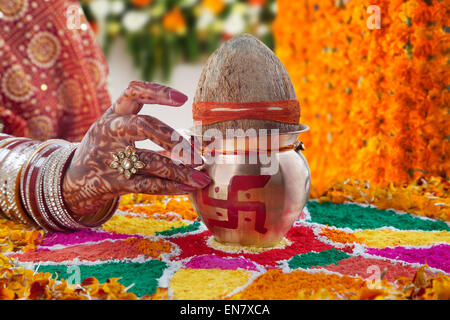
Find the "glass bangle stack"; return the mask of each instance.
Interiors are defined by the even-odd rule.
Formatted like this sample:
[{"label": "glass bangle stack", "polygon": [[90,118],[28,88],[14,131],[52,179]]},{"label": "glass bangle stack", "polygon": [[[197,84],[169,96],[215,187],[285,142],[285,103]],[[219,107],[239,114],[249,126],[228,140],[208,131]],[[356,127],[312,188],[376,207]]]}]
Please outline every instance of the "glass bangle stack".
[{"label": "glass bangle stack", "polygon": [[25,138],[19,138],[0,133],[0,214],[9,219],[32,226],[41,228],[47,231],[53,231],[66,232],[99,226],[107,221],[114,214],[120,198],[114,198],[98,211],[84,216],[76,215],[68,209],[63,199],[62,184],[66,170],[78,145],[57,139],[40,142]]}]

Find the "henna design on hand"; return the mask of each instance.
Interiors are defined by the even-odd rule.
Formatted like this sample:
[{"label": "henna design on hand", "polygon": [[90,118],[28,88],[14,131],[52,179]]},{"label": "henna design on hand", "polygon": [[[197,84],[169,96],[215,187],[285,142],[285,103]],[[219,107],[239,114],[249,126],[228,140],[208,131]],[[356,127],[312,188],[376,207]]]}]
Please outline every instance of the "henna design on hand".
[{"label": "henna design on hand", "polygon": [[[135,141],[150,139],[168,151],[172,151],[178,144],[182,144],[184,150],[195,152],[189,142],[168,125],[153,117],[146,115],[137,115],[144,104],[158,104],[178,107],[184,104],[187,99],[185,95],[174,89],[161,85],[147,82],[133,81],[113,106],[108,109],[103,116],[92,125],[78,147],[64,177],[63,186],[63,197],[70,210],[75,213],[82,215],[92,213],[99,209],[109,200],[120,195],[131,193],[164,194],[185,194],[206,186],[212,181],[205,173],[194,169],[192,165],[182,163],[160,153],[149,150],[137,149],[137,154],[146,165],[144,169],[141,169],[129,180],[108,165],[112,162],[111,153],[115,153],[125,150],[126,146],[135,146]],[[179,137],[179,141],[172,141],[174,136]]]}]

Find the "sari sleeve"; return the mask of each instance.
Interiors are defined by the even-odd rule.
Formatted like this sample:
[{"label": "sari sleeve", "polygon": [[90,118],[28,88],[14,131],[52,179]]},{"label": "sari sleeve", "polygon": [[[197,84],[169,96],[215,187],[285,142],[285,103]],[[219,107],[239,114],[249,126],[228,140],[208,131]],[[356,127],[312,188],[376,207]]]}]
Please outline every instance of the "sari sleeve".
[{"label": "sari sleeve", "polygon": [[113,199],[100,210],[83,218],[77,217],[67,209],[61,192],[62,180],[68,164],[77,146],[76,142],[81,140],[89,128],[111,104],[106,85],[108,70],[106,60],[77,0],[54,0],[50,1],[28,0],[0,1],[0,174],[2,186],[0,193],[0,214],[9,219],[51,231],[71,231],[98,226],[110,218],[118,204],[118,199]]},{"label": "sari sleeve", "polygon": [[27,128],[25,119],[16,114],[12,111],[0,106],[0,132],[18,137],[22,137],[27,135]]},{"label": "sari sleeve", "polygon": [[[108,69],[106,60],[92,30],[76,0],[31,1],[27,0],[0,1],[0,67],[0,105],[3,109],[0,113],[0,120],[3,124],[3,132],[19,135],[25,135],[30,138],[41,141],[60,137],[69,141],[80,141],[93,122],[98,119],[111,104],[106,84]],[[6,116],[4,110],[11,111]]]}]

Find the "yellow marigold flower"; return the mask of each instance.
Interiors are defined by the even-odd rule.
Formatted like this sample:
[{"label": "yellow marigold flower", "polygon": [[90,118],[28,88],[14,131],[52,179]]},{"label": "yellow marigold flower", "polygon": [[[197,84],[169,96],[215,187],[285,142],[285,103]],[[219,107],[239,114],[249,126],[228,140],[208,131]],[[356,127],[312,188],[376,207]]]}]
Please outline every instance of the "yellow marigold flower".
[{"label": "yellow marigold flower", "polygon": [[202,0],[202,5],[208,9],[215,14],[218,14],[222,12],[225,7],[225,2],[222,0]]}]

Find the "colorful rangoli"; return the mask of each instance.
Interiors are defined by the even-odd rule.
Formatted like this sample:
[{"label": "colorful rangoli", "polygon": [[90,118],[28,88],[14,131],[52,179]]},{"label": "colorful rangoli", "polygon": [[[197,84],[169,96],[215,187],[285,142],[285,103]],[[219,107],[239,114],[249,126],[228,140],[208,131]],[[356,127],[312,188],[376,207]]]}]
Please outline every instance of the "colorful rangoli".
[{"label": "colorful rangoli", "polygon": [[183,197],[172,198],[155,196],[131,195],[123,197],[119,212],[108,222],[99,229],[81,231],[70,234],[61,233],[45,234],[9,222],[0,224],[2,255],[0,269],[4,276],[0,280],[0,298],[26,297],[51,299],[55,298],[84,299],[94,298],[127,299],[141,298],[146,299],[370,299],[374,298],[397,299],[448,299],[450,284],[450,227],[448,223],[407,213],[378,209],[353,203],[338,204],[310,201],[283,241],[275,248],[238,247],[218,243],[192,210],[187,199]]}]

